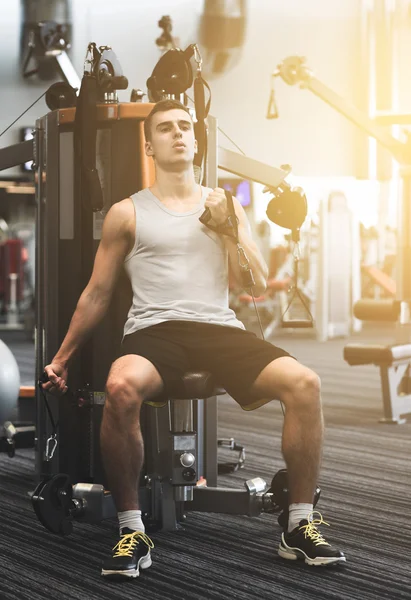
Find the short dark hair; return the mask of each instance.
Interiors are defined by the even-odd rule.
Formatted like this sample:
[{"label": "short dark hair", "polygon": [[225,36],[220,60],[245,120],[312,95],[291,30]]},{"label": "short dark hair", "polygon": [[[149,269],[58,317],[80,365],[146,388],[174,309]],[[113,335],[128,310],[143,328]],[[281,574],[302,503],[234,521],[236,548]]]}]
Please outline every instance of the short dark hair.
[{"label": "short dark hair", "polygon": [[170,99],[165,99],[167,100],[162,100],[156,103],[149,114],[144,121],[144,133],[146,141],[151,141],[151,131],[152,119],[153,115],[159,112],[163,112],[175,109],[180,109],[186,112],[191,116],[189,109],[180,102],[176,100]]}]

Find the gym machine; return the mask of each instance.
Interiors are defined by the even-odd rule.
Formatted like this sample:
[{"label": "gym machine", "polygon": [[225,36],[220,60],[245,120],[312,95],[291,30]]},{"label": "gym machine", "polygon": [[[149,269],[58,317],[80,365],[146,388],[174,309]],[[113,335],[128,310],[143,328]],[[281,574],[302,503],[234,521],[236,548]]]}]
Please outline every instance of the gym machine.
[{"label": "gym machine", "polygon": [[[142,103],[142,95],[134,95],[134,102],[119,104],[114,90],[127,85],[112,49],[89,44],[82,84],[78,98],[63,98],[64,104],[36,121],[34,143],[0,151],[0,169],[34,158],[37,206],[36,225],[36,382],[42,379],[44,365],[50,363],[66,333],[78,300],[90,277],[105,214],[112,204],[151,184],[154,168],[144,152],[143,121],[152,108],[152,103]],[[260,477],[247,481],[243,490],[217,488],[217,472],[238,470],[244,463],[246,450],[232,439],[217,440],[217,396],[224,393],[207,373],[187,373],[162,409],[144,404],[140,415],[146,458],[139,486],[143,516],[148,529],[177,530],[189,510],[256,516],[262,512],[280,512],[279,523],[285,527],[288,508],[287,474],[283,469],[276,474],[270,487]],[[36,384],[36,472],[39,483],[32,495],[33,507],[40,521],[52,532],[65,535],[71,531],[73,520],[95,523],[117,514],[107,483],[99,450],[99,431],[105,400],[105,381],[111,364],[118,356],[125,318],[132,300],[129,282],[123,273],[106,316],[70,364],[69,393],[59,399],[50,397],[47,403],[41,386]],[[204,112],[196,120],[206,120],[208,135],[207,151],[197,172],[205,185],[216,187],[218,167],[263,184],[280,195],[289,171],[272,167],[217,147],[217,121]],[[160,60],[147,84],[151,94],[180,98],[191,81],[189,60],[195,51],[169,50]],[[239,453],[237,460],[227,465],[217,465],[217,447],[224,447]],[[201,59],[197,56],[197,80],[201,75]],[[315,504],[321,493],[317,487]]]},{"label": "gym machine", "polygon": [[[411,137],[408,131],[402,131],[407,140],[403,142],[390,135],[382,125],[407,124],[411,122],[409,115],[386,115],[380,119],[380,124],[349,103],[316,78],[300,56],[290,56],[283,60],[272,75],[273,79],[279,77],[289,85],[299,84],[301,88],[308,89],[335,109],[382,145],[400,165],[400,173],[402,182],[399,206],[399,223],[398,266],[396,280],[396,299],[387,301],[366,299],[360,300],[354,305],[354,315],[358,320],[390,321],[396,324],[396,340],[391,346],[381,345],[349,344],[344,347],[344,359],[351,365],[360,365],[373,364],[380,367],[383,399],[384,415],[380,422],[398,424],[406,422],[402,415],[411,414],[411,319],[410,315],[411,299]],[[267,117],[276,119],[277,113],[272,87]]]}]

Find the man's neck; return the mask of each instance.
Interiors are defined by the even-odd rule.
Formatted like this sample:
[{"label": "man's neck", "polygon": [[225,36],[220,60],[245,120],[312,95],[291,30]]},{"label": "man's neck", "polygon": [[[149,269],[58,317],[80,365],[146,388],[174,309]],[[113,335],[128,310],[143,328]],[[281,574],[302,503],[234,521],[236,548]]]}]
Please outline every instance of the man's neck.
[{"label": "man's neck", "polygon": [[198,189],[198,186],[195,181],[193,169],[191,165],[190,168],[181,172],[174,172],[164,171],[158,168],[156,170],[156,178],[154,183],[151,187],[152,192],[161,199],[181,199],[179,200],[191,199]]}]

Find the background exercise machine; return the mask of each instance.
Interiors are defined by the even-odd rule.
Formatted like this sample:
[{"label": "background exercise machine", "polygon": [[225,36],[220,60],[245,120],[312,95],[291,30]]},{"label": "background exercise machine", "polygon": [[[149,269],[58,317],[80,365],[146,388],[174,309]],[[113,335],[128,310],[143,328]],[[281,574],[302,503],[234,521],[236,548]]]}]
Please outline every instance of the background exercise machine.
[{"label": "background exercise machine", "polygon": [[[348,344],[344,350],[344,358],[350,365],[373,364],[380,367],[384,413],[383,422],[396,424],[405,422],[401,415],[411,414],[411,391],[410,380],[411,358],[411,180],[411,138],[408,131],[403,132],[407,141],[402,142],[390,135],[387,131],[316,78],[306,65],[304,57],[290,56],[283,60],[274,73],[273,77],[280,77],[289,85],[299,85],[318,96],[379,142],[384,148],[388,149],[394,159],[399,163],[402,183],[399,205],[399,222],[398,265],[396,272],[396,298],[392,300],[359,300],[354,307],[354,316],[361,320],[391,321],[396,324],[395,337],[391,345]],[[384,118],[384,124],[407,123],[402,115],[389,115]],[[274,98],[272,90],[270,98],[269,115]],[[275,113],[271,113],[271,118],[276,117]]]}]

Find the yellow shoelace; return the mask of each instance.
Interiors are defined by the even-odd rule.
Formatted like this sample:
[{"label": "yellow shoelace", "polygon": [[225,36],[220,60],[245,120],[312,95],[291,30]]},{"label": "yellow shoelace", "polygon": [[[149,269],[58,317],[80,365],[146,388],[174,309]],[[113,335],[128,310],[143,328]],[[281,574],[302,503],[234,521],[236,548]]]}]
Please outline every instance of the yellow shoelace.
[{"label": "yellow shoelace", "polygon": [[[308,524],[300,527],[300,530],[304,530],[304,536],[312,540],[316,546],[321,545],[326,545],[330,546],[330,544],[326,542],[321,533],[316,528],[321,525],[325,525],[329,526],[329,524],[324,521],[322,515],[318,511],[314,511],[307,516]],[[317,514],[321,517],[318,519],[313,519],[314,514]]]},{"label": "yellow shoelace", "polygon": [[144,542],[150,549],[154,548],[154,544],[150,538],[143,532],[138,531],[122,536],[120,540],[112,550],[117,550],[113,557],[121,557],[126,556],[131,557],[134,549],[136,545],[140,540]]}]

